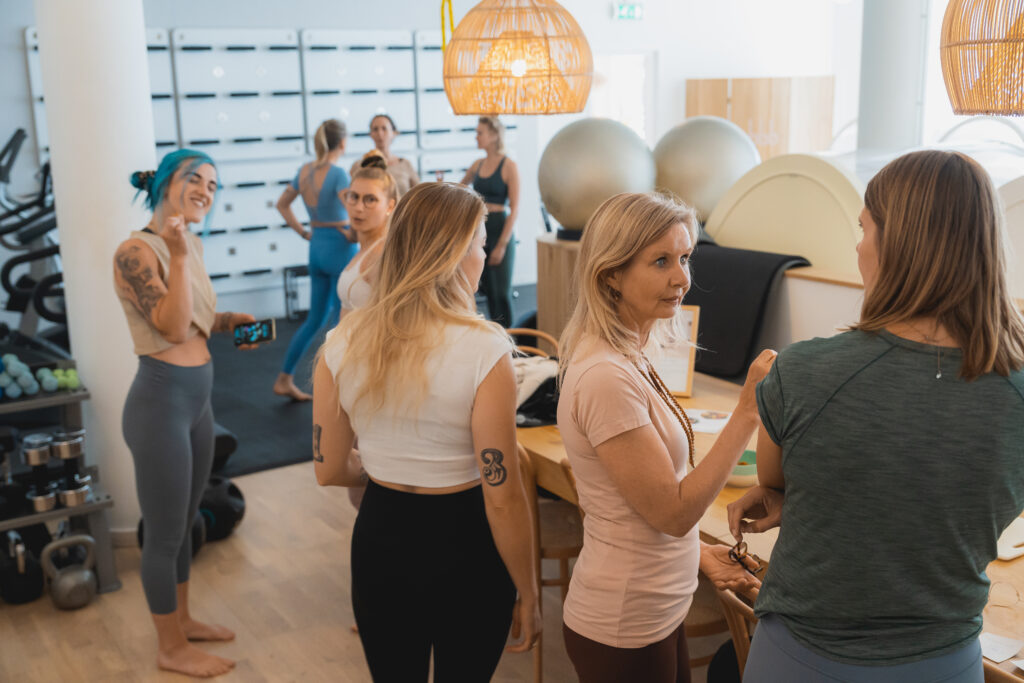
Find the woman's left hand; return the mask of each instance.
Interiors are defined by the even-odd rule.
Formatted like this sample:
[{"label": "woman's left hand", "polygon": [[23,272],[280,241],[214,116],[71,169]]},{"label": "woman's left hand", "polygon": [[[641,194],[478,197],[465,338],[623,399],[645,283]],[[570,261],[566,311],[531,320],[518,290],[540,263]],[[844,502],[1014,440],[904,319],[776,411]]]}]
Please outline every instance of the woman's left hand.
[{"label": "woman's left hand", "polygon": [[499,266],[503,261],[506,249],[506,246],[499,243],[491,250],[486,263],[491,266]]},{"label": "woman's left hand", "polygon": [[[716,588],[732,590],[737,593],[745,593],[753,589],[760,589],[761,581],[749,573],[729,556],[730,546],[719,544],[710,545],[702,543],[700,555],[700,570],[712,581]],[[752,570],[757,570],[757,562],[752,558],[748,557],[744,559],[746,566]]]},{"label": "woman's left hand", "polygon": [[[233,335],[235,328],[242,324],[255,322],[255,318],[251,314],[232,312],[227,314],[228,318],[226,327],[229,334]],[[247,350],[258,348],[259,344],[245,344],[237,347],[238,349]]]}]

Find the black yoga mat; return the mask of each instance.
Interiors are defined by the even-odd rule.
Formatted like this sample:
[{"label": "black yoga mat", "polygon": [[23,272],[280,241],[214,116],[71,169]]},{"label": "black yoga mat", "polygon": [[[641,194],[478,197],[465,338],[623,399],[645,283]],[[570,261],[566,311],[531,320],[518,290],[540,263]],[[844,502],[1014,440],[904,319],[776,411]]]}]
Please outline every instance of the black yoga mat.
[{"label": "black yoga mat", "polygon": [[760,349],[754,348],[764,323],[764,309],[770,294],[785,270],[794,267],[811,265],[803,257],[731,248],[703,243],[697,247],[691,262],[692,284],[683,303],[701,306],[698,329],[698,346],[695,367],[697,371],[725,378],[743,377],[750,362]]}]

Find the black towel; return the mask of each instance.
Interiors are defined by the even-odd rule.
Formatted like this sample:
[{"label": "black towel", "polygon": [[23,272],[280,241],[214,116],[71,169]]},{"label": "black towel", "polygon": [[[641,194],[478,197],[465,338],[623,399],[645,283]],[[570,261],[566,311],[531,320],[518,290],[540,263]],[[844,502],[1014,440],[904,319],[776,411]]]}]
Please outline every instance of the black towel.
[{"label": "black towel", "polygon": [[697,372],[728,378],[744,375],[749,364],[760,349],[754,348],[763,326],[764,309],[770,294],[784,271],[793,267],[811,265],[803,257],[731,248],[702,243],[694,253],[691,266],[693,282],[685,298],[684,304],[700,306],[696,361]]}]

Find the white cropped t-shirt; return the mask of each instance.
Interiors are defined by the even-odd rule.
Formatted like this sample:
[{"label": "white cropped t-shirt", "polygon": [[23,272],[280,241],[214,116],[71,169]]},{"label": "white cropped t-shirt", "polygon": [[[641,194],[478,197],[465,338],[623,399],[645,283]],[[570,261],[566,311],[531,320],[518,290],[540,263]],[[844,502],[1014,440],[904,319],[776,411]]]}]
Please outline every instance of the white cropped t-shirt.
[{"label": "white cropped t-shirt", "polygon": [[[359,383],[346,373],[339,380],[339,398],[357,437],[363,466],[369,475],[377,480],[406,485],[438,488],[458,485],[479,479],[471,428],[471,416],[477,388],[501,357],[513,350],[510,338],[495,329],[452,324],[444,326],[442,343],[427,358],[424,369],[429,382],[427,392],[417,411],[396,412],[393,405],[370,411],[367,400],[353,405]],[[335,378],[345,351],[345,345],[327,343],[324,352],[325,363]]]}]

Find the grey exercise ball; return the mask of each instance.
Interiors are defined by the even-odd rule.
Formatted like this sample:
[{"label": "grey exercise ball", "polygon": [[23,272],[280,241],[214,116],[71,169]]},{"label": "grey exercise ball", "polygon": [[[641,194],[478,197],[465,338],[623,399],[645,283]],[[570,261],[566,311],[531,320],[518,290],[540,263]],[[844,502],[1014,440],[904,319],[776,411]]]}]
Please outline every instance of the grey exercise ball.
[{"label": "grey exercise ball", "polygon": [[727,190],[742,176],[761,162],[760,155],[750,136],[734,123],[722,118],[711,116],[697,116],[689,119],[668,131],[658,142],[653,153],[657,169],[656,188],[674,193],[695,208],[700,220],[704,221]]},{"label": "grey exercise ball", "polygon": [[571,123],[560,130],[548,143],[539,162],[538,179],[541,198],[547,211],[567,230],[581,230],[589,218],[602,202],[616,194],[626,192],[650,192],[654,189],[655,167],[650,150],[639,136],[624,124],[606,118],[589,118]]}]

